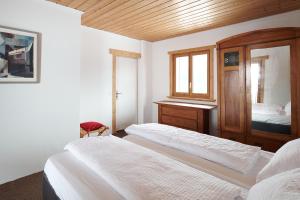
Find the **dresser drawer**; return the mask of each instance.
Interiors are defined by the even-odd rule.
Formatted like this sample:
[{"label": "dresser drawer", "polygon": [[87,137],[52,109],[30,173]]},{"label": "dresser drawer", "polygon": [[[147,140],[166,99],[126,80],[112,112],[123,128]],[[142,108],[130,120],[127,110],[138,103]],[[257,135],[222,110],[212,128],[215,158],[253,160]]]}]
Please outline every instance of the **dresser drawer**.
[{"label": "dresser drawer", "polygon": [[187,129],[197,131],[197,121],[194,120],[181,118],[172,116],[162,115],[161,118],[161,123],[173,126],[177,126],[178,127]]},{"label": "dresser drawer", "polygon": [[178,107],[166,106],[162,106],[161,110],[161,114],[163,115],[167,115],[177,117],[184,118],[188,119],[197,120],[197,110],[186,109]]},{"label": "dresser drawer", "polygon": [[158,101],[158,122],[162,124],[165,124],[177,127],[191,130],[202,133],[206,133],[209,134],[209,110],[214,108],[213,106],[193,104],[173,102],[165,102],[159,103]]}]

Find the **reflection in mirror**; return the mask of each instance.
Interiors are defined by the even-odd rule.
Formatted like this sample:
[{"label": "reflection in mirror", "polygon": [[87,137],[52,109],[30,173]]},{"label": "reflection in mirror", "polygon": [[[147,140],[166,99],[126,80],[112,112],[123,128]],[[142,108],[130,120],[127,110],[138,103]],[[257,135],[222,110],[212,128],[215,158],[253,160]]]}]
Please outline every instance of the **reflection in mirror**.
[{"label": "reflection in mirror", "polygon": [[252,129],[267,132],[286,134],[291,134],[291,106],[290,83],[290,46],[283,46],[279,47],[275,47],[262,49],[251,49],[251,90],[252,112]]}]

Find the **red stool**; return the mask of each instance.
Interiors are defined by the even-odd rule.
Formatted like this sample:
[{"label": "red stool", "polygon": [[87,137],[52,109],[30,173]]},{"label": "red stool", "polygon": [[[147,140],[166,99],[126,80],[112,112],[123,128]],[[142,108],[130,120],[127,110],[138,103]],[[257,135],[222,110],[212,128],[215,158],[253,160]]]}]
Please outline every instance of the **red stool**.
[{"label": "red stool", "polygon": [[83,137],[87,134],[89,137],[90,135],[90,133],[97,132],[98,132],[98,136],[105,132],[105,131],[109,129],[110,128],[98,122],[94,122],[90,121],[92,122],[85,122],[80,124],[80,135],[81,139]]}]

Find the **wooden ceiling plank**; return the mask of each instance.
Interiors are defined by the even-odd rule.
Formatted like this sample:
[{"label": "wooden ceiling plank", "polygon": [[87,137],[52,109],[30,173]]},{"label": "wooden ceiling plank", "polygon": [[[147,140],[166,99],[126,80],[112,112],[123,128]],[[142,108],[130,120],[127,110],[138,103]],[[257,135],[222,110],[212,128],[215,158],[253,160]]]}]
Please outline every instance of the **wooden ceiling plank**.
[{"label": "wooden ceiling plank", "polygon": [[86,22],[90,20],[92,20],[97,16],[102,17],[100,16],[106,13],[106,12],[110,12],[110,11],[115,9],[130,1],[131,0],[115,0],[103,7],[101,7],[95,10],[94,8],[91,10],[86,11],[82,16],[82,24],[86,25]]},{"label": "wooden ceiling plank", "polygon": [[[265,16],[270,15],[274,13],[277,14],[282,12],[283,11],[278,11],[278,5],[276,4],[272,4],[266,8],[264,7],[255,7],[250,9],[245,8],[244,10],[240,10],[239,12],[228,12],[223,15],[217,16],[219,15],[214,16],[206,21],[210,21],[213,22],[217,21],[221,21],[228,18],[240,18],[244,16],[245,14],[243,13],[247,13],[251,12],[250,15],[251,17],[253,14],[261,16],[262,14]],[[176,25],[178,26],[168,26],[164,27],[162,26],[158,29],[154,30],[155,29],[151,29],[151,34],[155,34],[156,30],[160,31],[165,30],[169,30],[174,31],[174,29],[179,30],[179,24]],[[288,11],[300,8],[300,2],[298,2],[298,3],[292,6],[288,5],[285,6],[284,4],[281,5],[281,9]],[[182,26],[186,26],[190,24],[194,24],[196,25],[201,24],[203,23],[199,23],[199,19],[195,19],[192,21],[188,21],[185,23],[181,23]],[[141,31],[139,30],[139,33],[144,33]],[[145,31],[143,32],[148,32],[149,31]]]},{"label": "wooden ceiling plank", "polygon": [[[132,17],[133,18],[126,19],[126,21],[131,23],[132,25],[145,20],[156,16],[164,12],[166,12],[172,10],[177,7],[179,7],[195,2],[200,1],[198,0],[173,0],[171,1],[167,1],[167,2],[152,8],[139,13]],[[112,25],[113,27],[118,26],[124,26],[124,21],[120,21],[119,23],[115,23]],[[101,23],[98,18],[95,24],[99,25],[99,23]],[[199,0],[202,1],[213,1],[211,0]]]},{"label": "wooden ceiling plank", "polygon": [[81,10],[85,12],[89,9],[90,9],[98,4],[96,3],[99,3],[99,0],[88,0],[84,2],[84,3],[77,7],[77,9]]},{"label": "wooden ceiling plank", "polygon": [[[151,6],[146,6],[130,14],[128,15],[130,16],[123,16],[119,21],[119,23],[113,22],[116,25],[114,26],[122,25],[122,21],[121,23],[120,20],[125,20],[131,21],[134,19],[139,19],[148,15],[151,13],[169,6],[180,2],[184,2],[186,0],[157,0],[157,1],[150,5]],[[98,18],[96,18],[91,22],[90,20],[89,25],[94,25],[99,23]],[[83,14],[83,19],[85,19],[86,18]],[[88,21],[87,19],[85,20]],[[193,0],[195,1],[197,0]],[[85,24],[84,22],[83,24]]]},{"label": "wooden ceiling plank", "polygon": [[[173,15],[166,16],[166,17],[161,19],[152,21],[146,22],[138,26],[135,26],[139,28],[139,31],[141,31],[148,28],[151,29],[157,25],[162,26],[166,24],[171,25],[175,22],[181,22],[197,17],[201,19],[200,17],[204,17],[203,18],[211,16],[209,15],[214,15],[217,13],[221,13],[225,11],[223,10],[234,10],[235,8],[239,8],[247,6],[249,6],[249,2],[246,2],[246,5],[240,3],[233,6],[233,5],[224,4],[224,1],[220,1],[219,4],[207,5],[203,5],[200,7],[196,7],[196,11],[193,7],[184,11],[176,13]],[[129,26],[125,29],[129,29],[132,27],[130,26]],[[257,0],[255,1],[260,1],[261,3],[261,0]],[[215,9],[218,8],[218,10]],[[231,0],[234,1],[236,0]]]},{"label": "wooden ceiling plank", "polygon": [[[140,10],[141,10],[146,7],[153,6],[151,7],[155,6],[155,3],[160,3],[156,0],[150,0],[144,1],[146,0],[141,0],[141,1],[126,9],[123,9],[116,13],[111,13],[110,17],[109,18],[107,17],[103,19],[103,16],[101,16],[101,22],[104,26],[104,24],[108,24],[115,23],[115,22],[120,20],[121,19],[122,21],[125,20],[126,16],[128,19],[128,16],[134,16],[134,12]],[[86,22],[84,23],[86,24],[93,23],[93,21],[91,20]]]},{"label": "wooden ceiling plank", "polygon": [[[107,20],[108,20],[118,14],[123,12],[127,12],[127,10],[133,8],[131,7],[136,6],[140,3],[142,2],[146,3],[145,2],[144,0],[130,0],[125,3],[113,8],[106,12],[102,13],[98,13],[98,18],[101,18],[101,22]],[[83,19],[83,23],[86,23],[84,24],[89,25],[89,21],[84,21]],[[97,17],[93,18],[96,19],[96,18]]]},{"label": "wooden ceiling plank", "polygon": [[[217,24],[213,22],[207,22],[205,28],[199,28],[199,24],[197,31],[194,31],[195,28],[197,28],[197,25],[191,25],[191,26],[190,30],[187,30],[187,28],[182,29],[184,34],[188,31],[191,33],[205,30],[218,27],[224,26],[224,24],[228,24],[230,22],[230,24],[239,23],[240,18],[244,20],[242,21],[246,21],[254,19],[251,13],[253,13],[252,10],[249,10],[248,15],[244,15],[241,17],[235,17],[237,18],[232,17],[228,20],[234,20],[236,21],[231,21],[226,20],[226,21],[223,20],[221,24]],[[292,6],[281,6],[283,10],[278,11],[277,7],[279,7],[276,5],[272,7],[269,7],[269,11],[268,9],[267,12],[263,9],[260,10],[259,17],[262,17],[271,15],[278,14],[278,12],[285,12],[299,8],[300,6],[296,5]],[[160,40],[158,39],[150,39],[152,38],[156,38],[156,35],[158,35],[158,38],[169,38],[168,34],[169,36],[170,34],[174,35],[170,37],[181,35],[183,34],[175,34],[173,33],[179,30],[177,28],[176,31],[171,31],[166,33],[162,32],[157,33],[153,32],[146,34],[140,35],[140,38],[145,39],[146,36],[150,41]],[[166,37],[162,34],[166,34],[167,35]],[[204,25],[206,24],[202,24],[202,26]],[[123,34],[124,36],[124,33],[120,33]],[[294,7],[297,6],[299,7]]]},{"label": "wooden ceiling plank", "polygon": [[235,6],[230,6],[226,5],[218,7],[221,10],[215,11],[214,9],[202,10],[199,9],[200,13],[190,12],[181,15],[182,17],[183,18],[173,16],[173,17],[168,20],[166,19],[154,22],[155,23],[148,23],[138,27],[139,32],[146,32],[150,30],[151,28],[151,31],[157,27],[159,26],[161,30],[167,27],[178,26],[178,22],[179,24],[183,24],[186,22],[193,21],[195,20],[201,22],[201,21],[210,20],[214,17],[230,13],[234,14],[235,10],[241,10],[246,11],[250,9],[250,4],[254,5],[259,9],[260,6],[264,6],[261,0],[253,0],[252,2],[248,2],[245,4],[238,4]]},{"label": "wooden ceiling plank", "polygon": [[[174,25],[174,29],[170,29],[175,32],[181,28],[179,27],[187,24],[185,22],[185,24],[181,22],[180,24],[176,24]],[[162,31],[166,29],[166,27],[161,26],[157,26],[160,32],[161,31]],[[156,31],[155,28],[152,28],[152,29],[148,31],[153,35],[154,35]],[[245,14],[243,13],[250,10],[249,9],[245,9],[247,10],[241,12],[241,14],[236,16],[236,17],[240,17]],[[256,8],[252,11],[252,15],[254,13],[255,15],[255,11],[260,10],[258,9],[263,9],[263,10],[266,8]],[[217,19],[214,21],[223,20],[224,20],[226,16],[222,16]],[[190,22],[190,23],[194,24],[198,22],[199,25],[199,19],[197,22],[197,18],[194,23],[194,21]],[[144,33],[137,27],[138,32],[141,34]],[[232,17],[232,13],[230,13],[229,12],[228,17]],[[274,4],[273,7],[275,6],[276,8],[276,4]],[[209,21],[213,20],[214,19],[210,19]],[[124,30],[123,32],[125,32]]]},{"label": "wooden ceiling plank", "polygon": [[[213,2],[215,1],[219,1],[221,2],[223,0],[194,0],[190,1],[183,1],[176,4],[174,4],[163,9],[161,9],[151,13],[150,12],[148,16],[144,16],[137,18],[133,21],[129,19],[130,20],[123,20],[122,25],[118,25],[118,28],[126,27],[126,28],[135,26],[162,18],[163,16],[167,16],[178,11],[183,10],[187,8],[191,8],[199,6],[208,6],[215,3]],[[107,28],[110,26],[104,25],[104,26],[98,23],[98,26],[103,28]],[[112,24],[112,26],[113,28],[114,24]]]},{"label": "wooden ceiling plank", "polygon": [[156,41],[166,39],[196,32],[202,31],[255,19],[298,9],[300,9],[300,0],[217,0],[126,0],[49,0],[52,2],[80,10],[85,12],[81,20],[90,23],[86,24],[91,27],[112,32],[129,37],[151,41]]},{"label": "wooden ceiling plank", "polygon": [[62,5],[67,6],[70,1],[73,1],[71,0],[48,0],[54,3]]},{"label": "wooden ceiling plank", "polygon": [[73,1],[75,0],[62,0],[60,1],[64,4],[63,5],[67,6]]},{"label": "wooden ceiling plank", "polygon": [[105,7],[114,2],[116,0],[98,0],[98,2],[96,4],[91,7],[87,8],[88,9],[84,11],[86,12],[82,15],[88,14],[86,13],[91,13],[96,12],[96,11]]},{"label": "wooden ceiling plank", "polygon": [[[219,4],[224,4],[224,1],[220,0],[216,0],[207,3],[207,2],[197,6],[190,5],[189,7],[184,7],[187,9],[184,9],[180,12],[176,13],[176,11],[172,11],[173,15],[170,15],[170,18],[168,15],[164,17],[170,20],[170,21],[174,21],[179,20],[182,18],[184,18],[184,15],[191,15],[191,13],[193,14],[198,11],[200,13],[204,11],[208,12],[212,9],[213,11],[215,8],[215,6],[220,7]],[[146,20],[146,22],[138,22],[140,23],[133,24],[130,22],[127,23],[123,22],[124,26],[120,27],[119,25],[117,28],[104,28],[100,26],[95,26],[95,27],[108,30],[114,31],[118,31],[126,29],[142,28],[148,26],[148,25],[151,26],[152,24],[156,24],[156,22],[159,26],[161,23],[160,21],[164,21],[164,19],[160,20],[161,19],[157,17],[153,17],[151,18]],[[192,12],[190,11],[191,9],[195,11],[195,12]],[[230,0],[234,2],[237,0]],[[196,6],[196,11],[194,9]]]},{"label": "wooden ceiling plank", "polygon": [[140,38],[146,38],[150,41],[156,41],[165,39],[193,33],[197,32],[225,26],[225,25],[229,25],[243,22],[259,18],[277,14],[297,9],[298,8],[285,8],[279,12],[277,10],[266,12],[265,11],[258,13],[256,13],[256,16],[250,15],[243,16],[238,18],[232,18],[224,20],[220,23],[209,22],[198,25],[191,25],[180,29],[176,29],[176,31],[171,30],[167,31],[159,32],[154,32],[150,34],[144,35],[140,35]]},{"label": "wooden ceiling plank", "polygon": [[[199,9],[201,5],[196,6],[193,4],[188,4],[187,7],[181,7],[177,9],[181,9],[182,8],[183,13],[182,13],[177,10],[174,10],[174,9],[171,11],[173,15],[167,15],[164,13],[160,15],[149,16],[146,20],[140,22],[134,23],[133,22],[128,20],[127,24],[126,22],[121,23],[124,25],[119,25],[115,26],[113,25],[110,27],[104,27],[98,24],[97,26],[92,26],[101,29],[109,30],[114,31],[118,31],[124,29],[132,29],[140,28],[139,24],[147,24],[145,25],[151,24],[151,21],[155,19],[160,21],[160,18],[162,15],[173,19],[174,18],[175,18],[177,14],[177,18],[181,18],[183,16],[180,16],[184,13],[189,13],[191,8],[198,7],[195,9]],[[224,0],[216,0],[212,3],[224,3]],[[203,8],[211,6],[204,1],[204,5],[201,7]],[[233,0],[230,2],[237,2],[237,0]],[[241,4],[241,0],[238,0],[239,4]],[[169,14],[169,12],[167,13],[168,14]],[[116,27],[118,28],[113,28]]]},{"label": "wooden ceiling plank", "polygon": [[[74,0],[68,4],[68,8],[69,7],[76,9],[81,5],[87,1],[88,0]],[[81,11],[83,11],[82,9]]]}]

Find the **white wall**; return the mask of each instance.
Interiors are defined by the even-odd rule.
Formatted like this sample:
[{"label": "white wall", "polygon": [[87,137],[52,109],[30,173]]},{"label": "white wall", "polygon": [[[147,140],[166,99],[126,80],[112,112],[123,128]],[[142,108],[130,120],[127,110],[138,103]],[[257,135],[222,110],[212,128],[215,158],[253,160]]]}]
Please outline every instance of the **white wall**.
[{"label": "white wall", "polygon": [[[152,43],[152,100],[155,101],[166,99],[169,93],[169,64],[168,51],[190,48],[198,47],[216,44],[216,42],[227,37],[241,33],[246,32],[253,30],[277,27],[300,27],[300,10],[282,14],[259,19],[237,24],[232,25],[211,30],[200,32],[188,35],[165,40]],[[157,122],[157,106],[152,103],[152,120]],[[213,122],[215,122],[211,125],[213,129],[212,131],[215,131],[217,119],[217,114],[216,109],[211,116]],[[216,74],[217,66],[215,63],[214,69]],[[216,85],[217,78],[215,75],[215,89]]]},{"label": "white wall", "polygon": [[147,123],[152,122],[152,67],[151,69],[152,63],[152,42],[142,41],[141,44],[141,54],[142,56],[140,60],[139,67],[140,71],[139,82],[139,91],[140,97],[139,106],[140,114],[139,119],[139,123]]},{"label": "white wall", "polygon": [[[112,109],[112,57],[109,53],[110,48],[123,50],[137,52],[141,52],[141,41],[129,38],[115,34],[82,26],[81,31],[81,64],[80,103],[80,122],[89,121],[99,121],[111,127]],[[143,77],[144,65],[139,64],[138,69],[139,85],[145,85],[142,82],[141,77]],[[144,95],[139,87],[138,92],[140,93],[138,101],[142,102]],[[139,117],[143,116],[141,107],[143,104],[139,102]],[[145,62],[141,60],[140,62]]]},{"label": "white wall", "polygon": [[41,83],[29,84],[16,83],[10,84],[0,83],[0,100],[1,104],[0,121],[1,130],[0,135],[0,184],[4,183],[35,172],[41,171],[48,157],[53,154],[62,151],[65,144],[79,136],[79,100],[80,42],[80,13],[54,4],[46,1],[36,0],[0,0],[0,25],[23,29],[41,33],[42,37],[41,60]]}]

